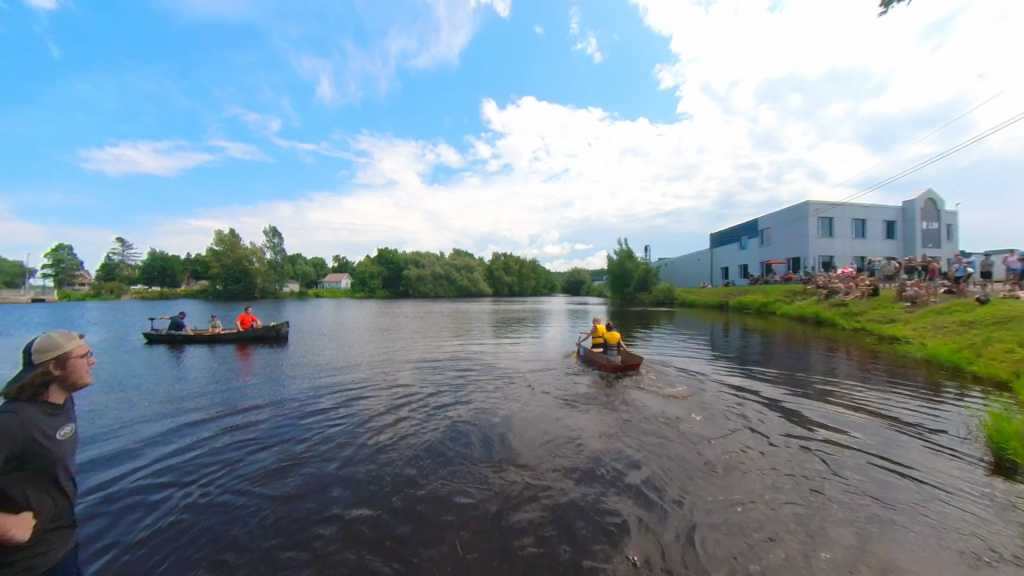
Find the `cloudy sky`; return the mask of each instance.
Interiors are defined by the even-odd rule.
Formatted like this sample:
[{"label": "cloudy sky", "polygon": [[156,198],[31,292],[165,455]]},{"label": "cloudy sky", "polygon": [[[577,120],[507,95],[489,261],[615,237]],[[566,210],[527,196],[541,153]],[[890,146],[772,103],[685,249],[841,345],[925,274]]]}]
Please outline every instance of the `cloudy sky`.
[{"label": "cloudy sky", "polygon": [[[801,200],[844,198],[1024,111],[1020,56],[1024,51],[1024,2],[1017,0],[931,0],[914,2],[878,19],[876,0],[196,0],[0,0],[0,255],[34,261],[55,241],[71,242],[91,269],[115,235],[174,252],[203,251],[215,228],[232,226],[254,240],[268,221],[282,229],[290,252],[357,258],[382,246],[427,250],[509,251],[536,257],[553,269],[603,265],[603,254],[623,235],[635,246],[651,245],[655,257],[678,255],[705,246],[708,232]],[[864,198],[868,202],[897,202],[928,186],[961,206],[963,249],[1024,245],[1021,218],[1024,135],[1023,122]],[[917,144],[922,137],[982,103],[982,107]]]}]

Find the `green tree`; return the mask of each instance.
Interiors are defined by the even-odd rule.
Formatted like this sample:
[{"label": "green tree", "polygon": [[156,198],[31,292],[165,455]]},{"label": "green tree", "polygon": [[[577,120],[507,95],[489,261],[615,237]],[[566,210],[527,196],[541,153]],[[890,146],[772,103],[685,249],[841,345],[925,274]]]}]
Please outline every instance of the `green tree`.
[{"label": "green tree", "polygon": [[898,4],[903,3],[910,4],[912,0],[879,0],[879,5],[880,11],[879,16],[883,16],[887,14],[893,8]]},{"label": "green tree", "polygon": [[105,283],[118,282],[120,276],[119,266],[111,257],[109,253],[105,255],[103,260],[97,269],[94,278],[95,281]]},{"label": "green tree", "polygon": [[640,260],[629,245],[628,240],[619,238],[614,253],[607,256],[608,291],[613,299],[629,303],[636,302],[652,292],[658,283],[659,277],[658,270],[646,262]]},{"label": "green tree", "polygon": [[319,256],[316,256],[309,259],[309,264],[313,271],[313,274],[315,278],[314,283],[321,280],[330,273],[330,268],[325,259]]},{"label": "green tree", "polygon": [[336,254],[332,256],[332,261],[330,269],[330,273],[348,273],[351,275],[357,265],[346,257]]},{"label": "green tree", "polygon": [[123,237],[118,236],[113,239],[113,245],[106,253],[100,265],[96,271],[95,280],[99,282],[110,283],[108,282],[130,283],[137,275],[141,254],[136,248],[134,244]]},{"label": "green tree", "polygon": [[215,230],[213,240],[207,250],[206,255],[210,265],[209,282],[214,293],[218,298],[241,300],[257,297],[260,287],[260,263],[252,245],[246,245],[236,230],[230,227],[227,231]]},{"label": "green tree", "polygon": [[26,267],[24,263],[18,260],[14,260],[0,257],[0,288],[12,289],[21,288],[25,285],[26,280],[34,277],[37,272],[37,269]]},{"label": "green tree", "polygon": [[583,295],[591,282],[591,277],[589,272],[582,268],[576,267],[569,270],[562,279],[562,290],[566,293],[575,296]]},{"label": "green tree", "polygon": [[396,249],[384,247],[386,248],[378,248],[377,252],[372,258],[373,263],[380,269],[380,289],[384,291],[391,297],[406,295],[402,293],[403,283],[403,273],[405,268],[403,254]]},{"label": "green tree", "polygon": [[80,274],[84,269],[84,263],[76,254],[72,245],[65,243],[57,243],[44,256],[45,261],[41,268],[41,276],[51,281],[54,287],[62,288],[75,282]]},{"label": "green tree", "polygon": [[487,280],[495,296],[538,296],[551,294],[559,291],[561,287],[554,273],[543,266],[535,259],[527,259],[508,253],[493,253],[487,264]]},{"label": "green tree", "polygon": [[353,276],[353,289],[364,294],[375,296],[378,295],[384,295],[382,288],[382,281],[383,271],[374,261],[372,257],[366,256],[357,263]]},{"label": "green tree", "polygon": [[146,286],[166,288],[180,288],[184,276],[181,256],[170,254],[166,251],[150,248],[140,266],[138,276],[139,281]]},{"label": "green tree", "polygon": [[487,282],[486,273],[486,262],[482,259],[467,251],[455,248],[444,261],[443,265],[446,282],[449,287],[450,297],[475,297],[490,296],[493,292]]},{"label": "green tree", "polygon": [[269,225],[263,229],[264,240],[261,247],[266,259],[267,277],[271,289],[274,294],[280,292],[292,275],[287,252],[284,246],[284,239],[282,234],[274,225]]},{"label": "green tree", "polygon": [[210,265],[208,258],[203,253],[198,253],[194,255],[190,253],[186,253],[186,255],[183,259],[183,272],[185,276],[196,282],[209,279]]},{"label": "green tree", "polygon": [[315,273],[308,259],[299,252],[294,254],[289,254],[287,258],[291,273],[291,278],[298,282],[301,287],[307,289],[314,288],[316,283],[320,279],[315,277]]}]

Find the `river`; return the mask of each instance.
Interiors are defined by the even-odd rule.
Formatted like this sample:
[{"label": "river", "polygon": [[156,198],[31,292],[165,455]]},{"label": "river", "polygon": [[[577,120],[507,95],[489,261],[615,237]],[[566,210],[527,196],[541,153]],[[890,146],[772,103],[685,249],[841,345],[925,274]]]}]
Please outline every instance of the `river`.
[{"label": "river", "polygon": [[602,300],[557,298],[448,301],[376,301],[326,300],[257,302],[255,311],[265,322],[291,320],[291,339],[284,345],[161,346],[143,344],[146,317],[188,311],[190,326],[214,314],[233,319],[242,305],[201,301],[64,303],[0,306],[0,370],[12,375],[22,343],[46,329],[67,328],[85,333],[97,356],[96,385],[78,395],[83,563],[91,576],[420,574],[513,575],[574,574],[857,574],[1020,574],[1024,563],[1024,488],[990,474],[973,426],[986,392],[856,342],[856,337],[777,321],[680,310],[610,310],[628,345],[647,358],[641,375],[613,379],[573,362],[571,345],[592,316],[610,314]]}]

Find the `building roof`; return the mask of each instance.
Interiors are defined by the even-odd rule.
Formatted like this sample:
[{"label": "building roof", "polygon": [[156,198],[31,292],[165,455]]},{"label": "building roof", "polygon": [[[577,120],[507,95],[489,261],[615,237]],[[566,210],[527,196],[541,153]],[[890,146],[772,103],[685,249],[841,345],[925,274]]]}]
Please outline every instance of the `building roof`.
[{"label": "building roof", "polygon": [[347,279],[350,279],[350,275],[347,273],[331,273],[324,277],[321,282],[325,283],[330,282],[341,282]]},{"label": "building roof", "polygon": [[77,283],[81,284],[93,282],[93,278],[91,273],[87,270],[81,270],[75,274],[72,280],[73,283]]}]

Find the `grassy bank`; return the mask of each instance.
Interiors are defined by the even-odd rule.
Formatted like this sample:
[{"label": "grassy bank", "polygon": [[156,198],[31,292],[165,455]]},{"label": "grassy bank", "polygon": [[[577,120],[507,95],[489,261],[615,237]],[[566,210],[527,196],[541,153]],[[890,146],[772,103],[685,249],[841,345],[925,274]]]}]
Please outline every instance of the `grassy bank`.
[{"label": "grassy bank", "polygon": [[855,331],[881,338],[892,344],[891,350],[900,355],[918,357],[949,369],[1005,385],[1013,392],[1006,401],[994,400],[982,422],[981,430],[998,466],[1018,472],[1024,471],[1024,395],[1024,302],[997,299],[983,307],[971,300],[946,299],[926,307],[906,306],[897,302],[892,291],[883,292],[882,296],[864,301],[816,301],[816,294],[799,286],[759,286],[703,289],[675,289],[673,305],[680,307],[707,308],[778,316],[805,322]]}]

